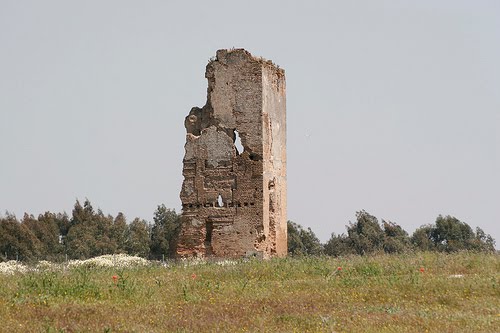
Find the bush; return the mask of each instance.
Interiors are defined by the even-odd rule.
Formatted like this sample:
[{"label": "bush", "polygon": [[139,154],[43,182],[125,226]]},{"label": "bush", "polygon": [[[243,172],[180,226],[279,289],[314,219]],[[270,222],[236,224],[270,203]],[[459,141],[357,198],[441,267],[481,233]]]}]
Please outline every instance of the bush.
[{"label": "bush", "polygon": [[348,235],[337,235],[333,234],[324,247],[326,255],[338,256],[354,254],[364,255],[364,254],[381,252],[390,253],[398,253],[405,252],[410,248],[411,244],[408,234],[402,227],[392,222],[382,220],[383,229],[376,218],[363,210],[356,213],[357,222],[348,224],[347,229]]},{"label": "bush", "polygon": [[395,223],[389,221],[387,222],[383,220],[384,238],[383,246],[384,252],[389,253],[402,253],[407,251],[411,248],[411,243],[407,232],[400,226]]},{"label": "bush", "polygon": [[337,235],[333,232],[330,238],[324,246],[324,253],[328,255],[337,257],[339,256],[343,256],[355,254],[356,252],[352,246],[349,238],[345,234]]},{"label": "bush", "polygon": [[318,255],[323,252],[323,248],[319,240],[311,229],[312,228],[304,229],[302,226],[291,221],[287,221],[288,243],[288,253],[295,255]]},{"label": "bush", "polygon": [[357,222],[351,223],[347,227],[348,237],[352,247],[357,254],[363,255],[369,253],[379,252],[383,249],[384,237],[384,232],[380,226],[376,217],[372,216],[363,210],[356,213]]},{"label": "bush", "polygon": [[495,242],[491,236],[484,233],[481,228],[477,228],[475,233],[469,225],[452,216],[445,216],[439,215],[436,219],[435,224],[423,226],[416,230],[412,236],[411,240],[413,244],[417,249],[425,251],[433,250],[443,252],[453,252],[463,250],[467,250],[487,252],[491,252],[495,251]]}]

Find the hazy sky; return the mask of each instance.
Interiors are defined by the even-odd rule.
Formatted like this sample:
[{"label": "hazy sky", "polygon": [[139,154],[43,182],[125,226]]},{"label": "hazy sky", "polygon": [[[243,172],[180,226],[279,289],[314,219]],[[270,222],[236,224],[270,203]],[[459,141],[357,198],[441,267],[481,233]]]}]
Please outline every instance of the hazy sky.
[{"label": "hazy sky", "polygon": [[392,220],[410,232],[420,225],[433,223],[438,214],[453,215],[473,227],[480,226],[500,243],[500,6],[500,0],[340,1],[68,1],[42,1],[0,0],[0,211],[14,214],[71,211],[75,200],[89,198],[95,207],[114,215],[121,210],[130,222],[135,216],[150,220],[157,205],[163,203],[179,211],[185,136],[184,119],[191,107],[205,105],[207,84],[204,74],[206,62],[221,48],[242,47],[257,55],[270,59],[286,70],[288,138],[288,218],[314,230],[323,242],[334,232],[341,233],[361,208],[381,219]]}]

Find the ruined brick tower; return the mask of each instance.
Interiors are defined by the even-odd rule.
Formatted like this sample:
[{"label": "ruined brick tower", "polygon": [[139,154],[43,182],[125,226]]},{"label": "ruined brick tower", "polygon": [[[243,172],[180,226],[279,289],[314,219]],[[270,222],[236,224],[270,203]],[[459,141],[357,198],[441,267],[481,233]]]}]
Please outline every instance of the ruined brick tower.
[{"label": "ruined brick tower", "polygon": [[[272,256],[285,256],[287,252],[287,240],[286,151],[286,92],[284,71],[269,61],[254,57],[244,49],[217,50],[216,58],[207,64],[205,76],[208,80],[208,93],[206,105],[202,108],[194,107],[186,118],[185,125],[187,131],[183,167],[184,180],[180,195],[182,203],[182,225],[177,247],[177,254],[182,257],[193,256],[238,257],[253,255],[265,258]],[[242,147],[237,148],[240,140]]]}]

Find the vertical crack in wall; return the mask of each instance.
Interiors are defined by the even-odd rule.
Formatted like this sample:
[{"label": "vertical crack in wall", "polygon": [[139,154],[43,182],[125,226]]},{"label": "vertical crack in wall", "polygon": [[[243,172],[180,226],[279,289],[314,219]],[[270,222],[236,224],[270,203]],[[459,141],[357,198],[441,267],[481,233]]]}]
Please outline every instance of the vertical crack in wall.
[{"label": "vertical crack in wall", "polygon": [[[184,121],[187,132],[183,168],[184,180],[180,195],[182,203],[182,223],[177,249],[178,256],[202,256],[235,257],[254,255],[266,258],[275,255],[286,256],[286,181],[285,84],[284,71],[269,61],[254,57],[244,49],[218,50],[216,59],[208,63],[205,75],[208,81],[207,102],[202,108],[193,107]],[[273,187],[269,186],[272,179]]]}]

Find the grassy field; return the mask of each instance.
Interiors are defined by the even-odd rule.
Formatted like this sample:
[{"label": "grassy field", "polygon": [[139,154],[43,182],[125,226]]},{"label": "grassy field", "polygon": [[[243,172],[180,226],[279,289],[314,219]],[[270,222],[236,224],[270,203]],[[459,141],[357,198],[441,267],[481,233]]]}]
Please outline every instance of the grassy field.
[{"label": "grassy field", "polygon": [[153,265],[142,267],[102,268],[85,265],[72,268],[63,266],[22,273],[0,274],[0,332],[500,332],[500,259],[499,255],[466,253],[450,254],[423,253],[421,254],[342,258],[293,258],[262,261],[257,260],[214,263],[178,263],[167,266]]}]

